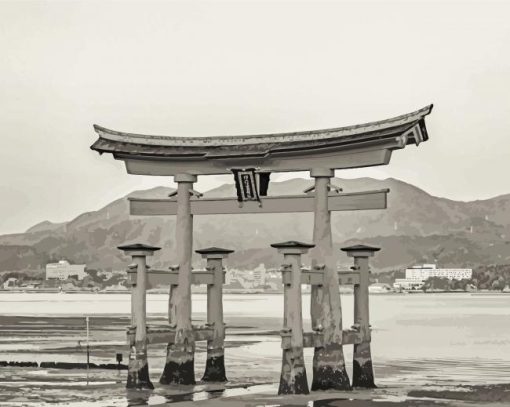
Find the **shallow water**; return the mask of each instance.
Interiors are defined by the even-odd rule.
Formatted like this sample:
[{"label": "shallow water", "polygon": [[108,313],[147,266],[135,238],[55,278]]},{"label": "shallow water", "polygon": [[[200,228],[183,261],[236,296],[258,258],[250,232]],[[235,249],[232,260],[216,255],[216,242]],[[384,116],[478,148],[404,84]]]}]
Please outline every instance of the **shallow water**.
[{"label": "shallow water", "polygon": [[[372,351],[377,384],[384,388],[453,388],[468,384],[507,383],[510,358],[510,295],[486,296],[454,293],[450,294],[373,295],[369,298],[372,329]],[[84,348],[76,345],[85,339],[83,315],[91,316],[92,342],[92,363],[114,363],[115,352],[122,351],[127,360],[124,329],[129,320],[130,298],[128,294],[72,294],[0,293],[0,360],[33,361],[84,361]],[[278,382],[281,353],[279,337],[263,332],[280,329],[283,311],[282,295],[242,295],[226,294],[224,298],[225,319],[228,325],[236,327],[227,332],[227,340],[232,346],[226,350],[226,366],[231,386],[262,385]],[[0,368],[0,388],[7,389],[4,400],[17,401],[16,387],[42,394],[47,401],[101,403],[109,401],[106,405],[128,405],[123,384],[125,372],[89,371],[88,384],[86,372],[14,368]],[[159,389],[146,400],[149,404],[196,397],[229,397],[228,393],[248,390],[231,390],[211,396],[206,390],[197,388],[193,397],[183,396],[186,392],[169,393],[167,389]],[[168,296],[159,294],[148,294],[147,310],[150,321],[164,322]],[[152,380],[156,383],[164,361],[165,344],[151,345],[149,354]],[[205,319],[206,297],[203,293],[193,295],[193,318],[198,321]],[[353,295],[342,295],[344,329],[353,323]],[[203,368],[205,355],[200,344],[196,357],[196,374],[198,379]],[[309,326],[309,295],[305,294],[302,299],[305,327]],[[312,349],[305,349],[305,356],[310,380]],[[352,346],[345,346],[345,354],[348,367],[352,356]],[[80,397],[68,398],[70,387],[78,389]]]}]

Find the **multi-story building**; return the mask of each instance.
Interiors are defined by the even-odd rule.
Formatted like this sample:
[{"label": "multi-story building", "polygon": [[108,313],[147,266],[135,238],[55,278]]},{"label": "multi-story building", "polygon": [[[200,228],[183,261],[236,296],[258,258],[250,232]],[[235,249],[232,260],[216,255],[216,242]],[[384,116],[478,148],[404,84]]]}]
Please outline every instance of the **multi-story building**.
[{"label": "multi-story building", "polygon": [[425,264],[421,266],[416,266],[406,269],[405,278],[411,280],[420,280],[424,281],[431,277],[435,277],[446,278],[450,280],[472,279],[472,269],[452,268],[439,268],[434,264]]},{"label": "multi-story building", "polygon": [[46,265],[46,280],[52,279],[65,280],[73,276],[75,276],[79,280],[81,280],[87,276],[87,273],[85,271],[86,265],[80,265],[70,264],[67,260],[62,260],[57,263],[50,263]]},{"label": "multi-story building", "polygon": [[396,279],[393,285],[394,288],[400,290],[418,290],[422,288],[426,279],[433,277],[446,278],[450,280],[472,279],[472,269],[450,268],[439,268],[434,264],[425,264],[420,266],[414,266],[406,269],[405,275],[405,279]]}]

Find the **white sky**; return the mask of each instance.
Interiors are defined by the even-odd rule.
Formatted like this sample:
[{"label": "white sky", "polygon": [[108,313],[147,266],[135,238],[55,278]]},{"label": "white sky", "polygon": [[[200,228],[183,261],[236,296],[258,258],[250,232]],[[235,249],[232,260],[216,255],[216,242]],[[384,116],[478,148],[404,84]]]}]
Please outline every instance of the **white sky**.
[{"label": "white sky", "polygon": [[[123,131],[181,136],[243,134],[327,128],[383,119],[435,103],[434,111],[427,121],[430,141],[395,153],[389,166],[363,170],[337,172],[337,176],[395,177],[416,185],[433,194],[459,200],[481,199],[510,192],[507,178],[510,173],[510,2],[411,1],[343,2],[201,2],[188,0],[182,2],[0,1],[0,140],[0,233],[19,232],[42,220],[66,221],[84,211],[97,209],[134,189],[173,184],[170,179],[127,175],[122,163],[88,150],[95,139],[92,123]],[[202,177],[196,189],[205,190],[231,180],[227,177]]]}]

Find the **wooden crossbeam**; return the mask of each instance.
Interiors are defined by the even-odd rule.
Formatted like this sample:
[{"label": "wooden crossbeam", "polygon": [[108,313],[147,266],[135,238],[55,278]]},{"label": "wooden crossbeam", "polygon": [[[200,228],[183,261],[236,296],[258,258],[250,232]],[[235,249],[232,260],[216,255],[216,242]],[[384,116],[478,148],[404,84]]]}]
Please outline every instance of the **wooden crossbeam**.
[{"label": "wooden crossbeam", "polygon": [[[163,325],[147,325],[147,340],[149,344],[164,343],[173,343],[175,338],[175,328]],[[193,332],[195,341],[203,341],[213,339],[213,326],[193,326]],[[129,344],[133,343],[136,330],[136,327],[128,327],[126,332],[127,336],[127,343]]]},{"label": "wooden crossbeam", "polygon": [[[163,325],[147,325],[147,340],[149,344],[166,343],[170,343],[174,341],[175,337],[175,328]],[[303,346],[306,348],[323,346],[323,334],[319,332],[303,332],[303,339],[304,341]],[[211,326],[193,326],[193,332],[195,341],[205,341],[213,338],[213,332],[214,328]],[[355,330],[342,330],[342,344],[344,345],[361,343],[364,339],[362,333]],[[280,334],[282,338],[282,349],[286,349],[290,344],[290,332],[281,331]],[[132,343],[136,330],[135,326],[127,327],[126,335],[128,344]]]},{"label": "wooden crossbeam", "polygon": [[[313,331],[315,332],[303,332],[303,347],[308,348],[319,348],[323,346],[324,342],[323,334],[320,332]],[[359,332],[355,330],[342,330],[342,345],[357,344],[363,342],[363,335]],[[281,331],[280,334],[282,338],[282,343],[281,345],[282,349],[290,349],[291,347],[290,340],[291,332]]]},{"label": "wooden crossbeam", "polygon": [[[147,289],[155,288],[161,286],[178,285],[178,267],[170,270],[155,270],[151,269],[147,270]],[[191,282],[193,285],[208,284],[214,284],[214,276],[212,271],[204,270],[194,270],[191,275]],[[136,269],[128,270],[128,280],[133,283],[136,281]]]},{"label": "wooden crossbeam", "polygon": [[[272,213],[284,213],[313,212],[314,204],[314,194],[305,195],[270,196],[261,198],[261,205],[257,202],[252,201],[244,202],[241,207],[236,198],[191,198],[191,214],[196,215],[225,214]],[[387,209],[387,195],[389,189],[347,193],[333,193],[328,196],[328,208],[332,211],[341,211]],[[177,215],[177,199],[164,199],[128,198],[130,207],[130,214],[137,216],[160,216]]]},{"label": "wooden crossbeam", "polygon": [[[156,270],[151,269],[147,270],[147,289],[156,288],[160,286],[178,285],[178,267],[167,270]],[[319,271],[315,271],[303,269],[301,277],[301,283],[309,285],[323,285],[323,273]],[[213,272],[208,270],[193,270],[191,278],[192,285],[209,284],[213,284]],[[338,271],[339,285],[352,285],[359,284],[359,272],[353,271]],[[136,283],[136,267],[127,271],[128,275],[128,279],[132,284]],[[291,280],[290,272],[282,272],[282,284],[289,284]],[[222,281],[225,282],[225,276]]]},{"label": "wooden crossbeam", "polygon": [[339,280],[339,284],[342,285],[359,285],[360,283],[360,277],[359,272],[351,271],[339,271],[338,274]]}]

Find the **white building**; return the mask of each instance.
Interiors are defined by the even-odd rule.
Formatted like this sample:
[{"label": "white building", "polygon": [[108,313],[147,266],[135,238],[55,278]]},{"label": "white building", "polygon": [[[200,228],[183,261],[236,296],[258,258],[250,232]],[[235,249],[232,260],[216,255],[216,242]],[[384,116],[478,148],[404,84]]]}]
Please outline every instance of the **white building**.
[{"label": "white building", "polygon": [[57,263],[51,263],[46,265],[46,280],[52,279],[65,280],[72,276],[76,276],[78,280],[81,280],[87,276],[87,274],[85,271],[86,265],[71,265],[68,261],[62,260]]},{"label": "white building", "polygon": [[406,269],[405,278],[411,280],[420,280],[424,281],[431,277],[435,277],[446,278],[450,280],[472,279],[472,269],[450,268],[437,268],[435,264],[425,264],[421,266],[416,266]]},{"label": "white building", "polygon": [[253,274],[254,281],[256,285],[261,286],[265,285],[266,276],[266,272],[265,265],[261,263],[260,265],[253,270]]},{"label": "white building", "polygon": [[9,277],[3,284],[3,288],[5,289],[9,289],[14,288],[16,287],[18,283],[18,279],[13,277]]},{"label": "white building", "polygon": [[393,286],[394,289],[399,291],[402,290],[421,290],[425,282],[419,279],[410,279],[404,278],[406,279],[395,279]]},{"label": "white building", "polygon": [[435,264],[425,264],[420,266],[416,266],[406,269],[405,275],[405,279],[396,279],[393,285],[394,288],[398,290],[417,290],[421,289],[428,278],[433,277],[446,278],[450,280],[472,279],[472,269],[448,268],[437,268]]}]

